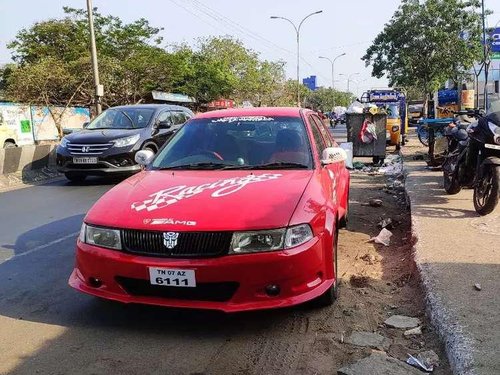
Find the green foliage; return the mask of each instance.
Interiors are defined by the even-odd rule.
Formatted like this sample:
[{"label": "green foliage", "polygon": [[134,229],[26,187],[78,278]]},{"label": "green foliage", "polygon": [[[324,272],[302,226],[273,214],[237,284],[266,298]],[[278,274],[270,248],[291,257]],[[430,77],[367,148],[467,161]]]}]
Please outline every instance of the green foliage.
[{"label": "green foliage", "polygon": [[324,112],[328,112],[332,110],[335,106],[341,106],[346,107],[354,101],[354,97],[351,93],[338,91],[331,88],[321,88],[310,92],[305,98],[306,105],[316,110],[321,110]]},{"label": "green foliage", "polygon": [[[475,12],[481,3],[477,0],[464,1],[460,0],[402,0],[401,4],[383,30],[375,39],[363,58],[366,63],[373,66],[373,76],[380,78],[386,74],[389,79],[390,85],[419,91],[423,94],[428,94],[436,90],[448,79],[461,80],[481,54],[480,16]],[[459,34],[463,31],[468,31],[470,39],[466,40],[461,39]]]}]

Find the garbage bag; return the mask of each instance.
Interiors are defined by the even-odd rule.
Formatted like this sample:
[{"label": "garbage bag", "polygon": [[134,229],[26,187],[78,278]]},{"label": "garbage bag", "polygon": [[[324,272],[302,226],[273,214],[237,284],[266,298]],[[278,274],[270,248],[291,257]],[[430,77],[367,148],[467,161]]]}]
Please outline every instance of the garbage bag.
[{"label": "garbage bag", "polygon": [[376,127],[374,123],[368,120],[365,120],[362,125],[361,132],[360,130],[359,136],[362,142],[365,143],[371,143],[375,140],[377,140]]},{"label": "garbage bag", "polygon": [[344,142],[346,143],[341,143],[340,146],[343,150],[344,149],[347,155],[346,166],[347,168],[352,169],[354,168],[353,163],[353,143],[351,142]]}]

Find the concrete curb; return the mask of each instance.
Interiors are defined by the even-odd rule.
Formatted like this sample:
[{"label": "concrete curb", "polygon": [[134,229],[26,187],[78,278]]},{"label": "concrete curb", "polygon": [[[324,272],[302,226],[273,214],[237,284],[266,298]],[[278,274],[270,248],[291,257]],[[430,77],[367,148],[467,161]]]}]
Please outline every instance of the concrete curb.
[{"label": "concrete curb", "polygon": [[[426,300],[426,309],[432,323],[445,347],[450,366],[454,374],[467,375],[477,375],[473,359],[473,354],[474,340],[465,334],[463,328],[449,312],[446,306],[441,299],[435,286],[432,266],[424,261],[420,255],[419,246],[419,219],[412,214],[411,219],[412,236],[414,241],[413,249],[414,259],[421,278]],[[408,167],[404,160],[405,188],[405,192],[411,213],[412,207],[412,198],[414,193],[408,183],[411,181],[411,171]],[[402,153],[403,159],[410,156]]]},{"label": "concrete curb", "polygon": [[21,172],[42,169],[48,167],[55,166],[55,155],[56,145],[50,145],[30,145],[12,148],[0,149],[0,175],[5,175],[22,171]]}]

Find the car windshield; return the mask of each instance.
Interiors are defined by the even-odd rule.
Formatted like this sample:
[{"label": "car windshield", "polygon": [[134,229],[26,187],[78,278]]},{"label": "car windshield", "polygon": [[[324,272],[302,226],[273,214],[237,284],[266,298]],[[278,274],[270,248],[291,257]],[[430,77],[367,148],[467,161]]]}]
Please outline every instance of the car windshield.
[{"label": "car windshield", "polygon": [[311,152],[305,126],[301,118],[297,117],[253,116],[242,116],[240,117],[223,117],[194,119],[187,122],[158,155],[152,163],[151,169],[304,169],[311,168],[312,164]]},{"label": "car windshield", "polygon": [[130,129],[143,128],[147,126],[155,110],[151,108],[110,108],[97,117],[88,125],[86,129]]}]

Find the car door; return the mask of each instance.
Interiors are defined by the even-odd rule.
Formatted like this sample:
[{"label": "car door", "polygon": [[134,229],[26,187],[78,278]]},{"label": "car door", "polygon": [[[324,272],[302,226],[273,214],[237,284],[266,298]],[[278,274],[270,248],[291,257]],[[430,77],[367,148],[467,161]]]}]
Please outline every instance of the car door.
[{"label": "car door", "polygon": [[[156,144],[160,147],[169,140],[173,133],[173,121],[172,116],[170,110],[162,110],[158,115],[155,121],[155,127],[153,131],[153,138]],[[169,127],[159,126],[160,123],[169,125]]]},{"label": "car door", "polygon": [[[331,201],[334,208],[337,209],[338,198],[337,185],[338,163],[332,163],[334,164],[320,165],[321,173],[322,185],[327,199]],[[321,161],[323,150],[328,147],[331,147],[324,138],[320,129],[321,124],[321,120],[317,119],[312,113],[308,117],[317,153]],[[332,144],[331,138],[328,138],[329,143]]]},{"label": "car door", "polygon": [[[333,173],[332,183],[333,189],[336,194],[336,200],[342,207],[342,209],[347,209],[347,201],[346,194],[348,193],[349,185],[349,173],[345,166],[345,162],[339,162],[327,165],[326,168]],[[327,128],[321,120],[316,115],[312,115],[314,121],[315,121],[318,128],[322,136],[325,141],[327,147],[339,147],[329,132]]]}]

